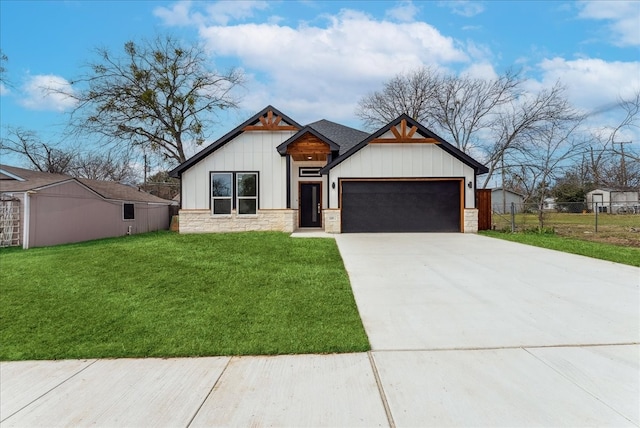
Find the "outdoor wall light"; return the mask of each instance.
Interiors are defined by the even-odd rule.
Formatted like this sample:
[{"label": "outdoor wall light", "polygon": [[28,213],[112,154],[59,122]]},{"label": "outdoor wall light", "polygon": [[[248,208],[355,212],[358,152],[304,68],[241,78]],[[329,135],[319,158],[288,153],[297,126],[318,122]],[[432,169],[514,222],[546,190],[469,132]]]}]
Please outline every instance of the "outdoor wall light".
[{"label": "outdoor wall light", "polygon": [[334,182],[333,181],[331,185],[332,189],[335,189],[336,187],[336,183]]},{"label": "outdoor wall light", "polygon": [[473,186],[473,184],[470,180],[468,183],[468,188],[470,188],[470,190]]}]

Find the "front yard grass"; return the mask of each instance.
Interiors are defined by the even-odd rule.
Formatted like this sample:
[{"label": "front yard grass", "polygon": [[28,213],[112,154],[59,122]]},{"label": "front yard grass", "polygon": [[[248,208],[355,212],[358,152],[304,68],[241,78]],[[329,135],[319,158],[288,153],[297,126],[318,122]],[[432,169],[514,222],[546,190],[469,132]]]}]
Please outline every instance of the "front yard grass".
[{"label": "front yard grass", "polygon": [[357,352],[370,350],[369,343],[358,313],[347,275],[334,239],[294,239],[283,233],[252,233],[180,235],[169,231],[53,247],[27,250],[0,249],[0,360],[138,357],[162,357]]},{"label": "front yard grass", "polygon": [[588,241],[561,236],[555,234],[535,233],[531,232],[527,233],[517,233],[490,231],[483,231],[479,233],[488,236],[545,248],[566,252],[619,263],[640,267],[640,248],[632,247],[626,247],[605,243]]}]

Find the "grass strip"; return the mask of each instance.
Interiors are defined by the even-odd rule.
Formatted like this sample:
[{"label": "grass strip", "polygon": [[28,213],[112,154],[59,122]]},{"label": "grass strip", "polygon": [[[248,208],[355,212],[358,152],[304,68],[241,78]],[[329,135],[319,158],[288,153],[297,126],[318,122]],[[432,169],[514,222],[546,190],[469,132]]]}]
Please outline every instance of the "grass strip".
[{"label": "grass strip", "polygon": [[535,246],[571,253],[633,266],[640,267],[640,248],[625,247],[604,243],[588,241],[564,237],[553,234],[536,233],[532,232],[524,233],[517,233],[490,231],[481,231],[482,235]]}]

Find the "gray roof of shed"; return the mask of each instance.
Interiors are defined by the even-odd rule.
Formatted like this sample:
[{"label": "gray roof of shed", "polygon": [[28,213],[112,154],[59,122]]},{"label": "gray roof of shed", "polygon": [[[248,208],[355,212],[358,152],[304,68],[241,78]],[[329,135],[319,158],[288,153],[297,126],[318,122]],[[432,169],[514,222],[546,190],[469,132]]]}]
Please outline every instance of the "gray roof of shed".
[{"label": "gray roof of shed", "polygon": [[0,173],[0,192],[25,192],[31,190],[37,190],[49,186],[71,181],[75,181],[88,188],[102,197],[106,199],[110,199],[137,202],[170,204],[173,202],[163,199],[142,191],[135,187],[115,182],[76,178],[62,174],[58,174],[36,171],[5,165],[0,165],[0,169],[20,179],[13,178],[9,175]]}]

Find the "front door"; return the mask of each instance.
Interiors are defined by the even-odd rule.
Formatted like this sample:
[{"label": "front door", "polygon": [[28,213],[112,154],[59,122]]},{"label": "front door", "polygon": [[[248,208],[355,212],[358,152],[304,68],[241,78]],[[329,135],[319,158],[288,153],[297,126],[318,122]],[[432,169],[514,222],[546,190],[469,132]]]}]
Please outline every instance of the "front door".
[{"label": "front door", "polygon": [[321,183],[300,183],[300,227],[321,227]]}]

